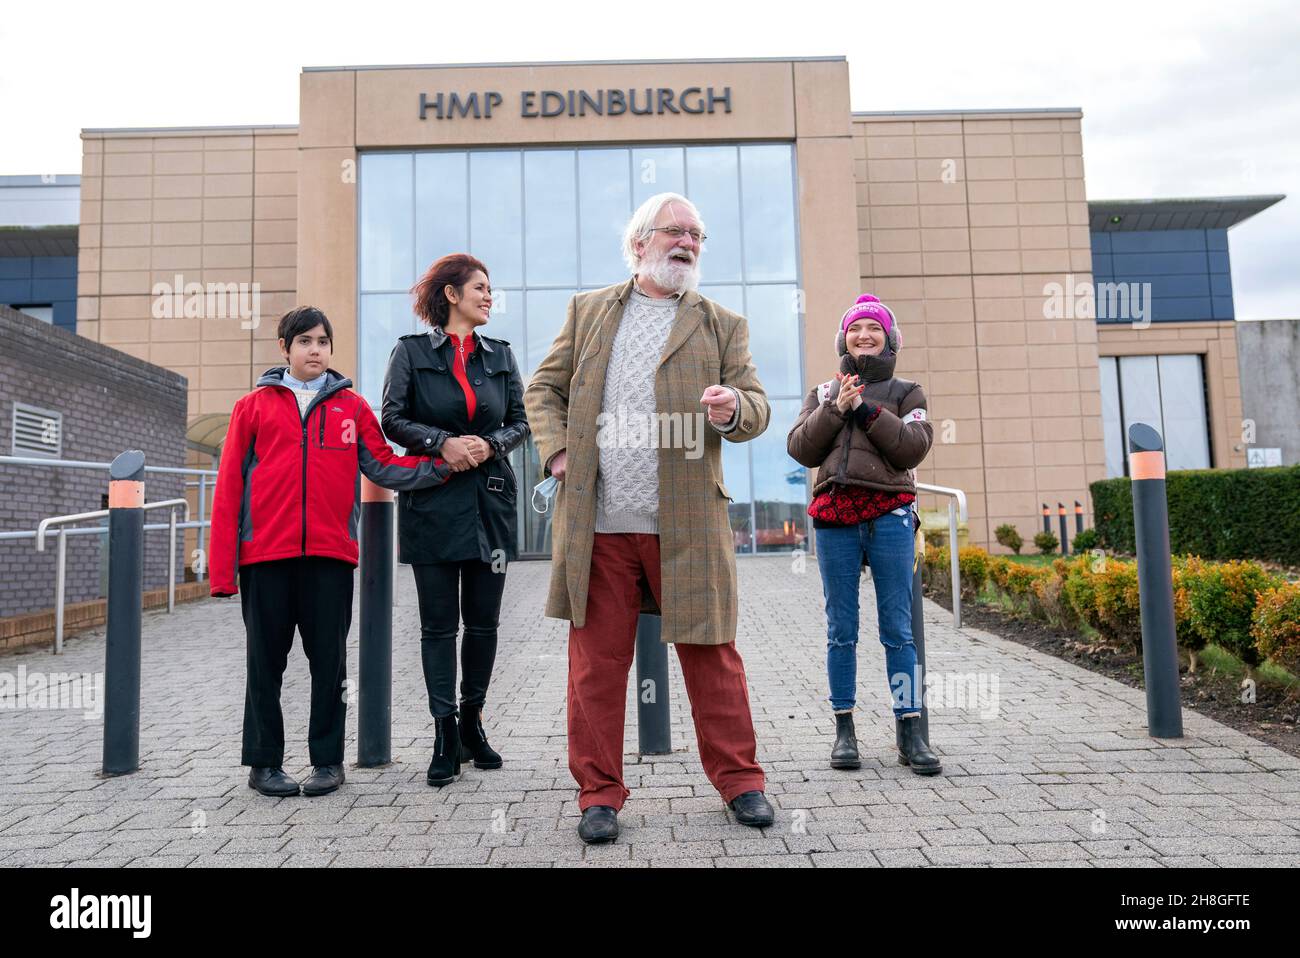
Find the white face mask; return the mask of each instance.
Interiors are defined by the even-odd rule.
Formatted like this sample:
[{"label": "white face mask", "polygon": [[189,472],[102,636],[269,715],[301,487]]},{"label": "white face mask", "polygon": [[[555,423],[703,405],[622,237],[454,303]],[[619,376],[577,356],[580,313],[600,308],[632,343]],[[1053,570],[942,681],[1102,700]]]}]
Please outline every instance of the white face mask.
[{"label": "white face mask", "polygon": [[[549,510],[550,502],[556,491],[559,481],[553,474],[534,487],[531,499],[531,504],[534,511],[540,514],[546,514]],[[538,498],[540,494],[542,501],[542,507],[538,507]]]}]

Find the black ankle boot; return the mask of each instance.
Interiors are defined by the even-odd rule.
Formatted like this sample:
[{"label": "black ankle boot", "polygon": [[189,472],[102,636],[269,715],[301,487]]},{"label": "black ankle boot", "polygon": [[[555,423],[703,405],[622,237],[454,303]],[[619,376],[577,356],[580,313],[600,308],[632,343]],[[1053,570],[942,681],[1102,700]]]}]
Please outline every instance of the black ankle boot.
[{"label": "black ankle boot", "polygon": [[919,716],[912,718],[896,718],[896,742],[898,750],[898,764],[909,765],[917,775],[933,775],[942,772],[942,766],[938,757],[933,754],[921,731],[921,721]]},{"label": "black ankle boot", "polygon": [[473,765],[478,769],[489,770],[501,768],[503,763],[501,756],[488,744],[481,720],[481,707],[462,705],[460,710],[459,731],[461,747],[460,757],[463,762],[473,761]]},{"label": "black ankle boot", "polygon": [[830,767],[834,769],[860,769],[860,760],[852,712],[835,713],[836,729],[836,737],[831,754]]},{"label": "black ankle boot", "polygon": [[434,719],[436,732],[434,753],[430,763],[427,775],[427,783],[432,786],[441,787],[451,783],[461,771],[460,743],[456,713]]}]

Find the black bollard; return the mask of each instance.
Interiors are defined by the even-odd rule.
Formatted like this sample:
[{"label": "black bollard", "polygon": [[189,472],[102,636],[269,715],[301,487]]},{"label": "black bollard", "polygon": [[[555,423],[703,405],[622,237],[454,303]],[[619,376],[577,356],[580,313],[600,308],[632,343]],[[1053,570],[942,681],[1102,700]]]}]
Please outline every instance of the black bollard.
[{"label": "black bollard", "polygon": [[916,649],[917,669],[913,678],[916,683],[915,694],[919,695],[922,705],[920,721],[922,734],[925,740],[929,743],[928,718],[928,706],[925,700],[924,676],[925,672],[925,641],[923,611],[923,597],[921,563],[915,562],[912,591],[911,622],[913,641]]},{"label": "black bollard", "polygon": [[1076,524],[1076,537],[1084,531],[1084,525],[1083,506],[1077,499],[1074,503]]},{"label": "black bollard", "polygon": [[1068,556],[1069,552],[1067,532],[1067,526],[1066,509],[1063,503],[1058,503],[1061,552],[1062,556]]},{"label": "black bollard", "polygon": [[109,583],[107,605],[103,758],[103,774],[108,775],[129,774],[139,769],[141,653],[145,454],[139,450],[131,450],[118,455],[110,465],[109,504]]},{"label": "black bollard", "polygon": [[1048,533],[1051,533],[1050,518],[1050,509],[1047,503],[1042,503],[1043,532]]},{"label": "black bollard", "polygon": [[391,763],[392,677],[392,637],[394,569],[393,534],[393,493],[363,477],[360,525],[360,609],[358,723],[358,767],[373,767]]},{"label": "black bollard", "polygon": [[1154,738],[1179,738],[1183,735],[1179,687],[1166,486],[1166,467],[1162,439],[1155,429],[1143,423],[1134,423],[1128,430],[1131,485],[1134,515],[1143,653],[1149,733]]},{"label": "black bollard", "polygon": [[640,614],[638,621],[636,644],[636,690],[638,706],[638,743],[640,755],[652,755],[672,753],[667,645],[661,641],[661,616],[652,614]]}]

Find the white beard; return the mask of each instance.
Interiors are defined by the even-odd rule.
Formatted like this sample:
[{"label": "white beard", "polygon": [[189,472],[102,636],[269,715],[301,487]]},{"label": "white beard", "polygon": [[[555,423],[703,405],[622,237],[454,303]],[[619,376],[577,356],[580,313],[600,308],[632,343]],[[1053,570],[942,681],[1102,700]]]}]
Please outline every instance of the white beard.
[{"label": "white beard", "polygon": [[642,272],[656,285],[672,293],[677,294],[696,289],[700,279],[700,272],[698,255],[690,265],[671,259],[671,252],[665,255],[648,254],[641,262]]}]

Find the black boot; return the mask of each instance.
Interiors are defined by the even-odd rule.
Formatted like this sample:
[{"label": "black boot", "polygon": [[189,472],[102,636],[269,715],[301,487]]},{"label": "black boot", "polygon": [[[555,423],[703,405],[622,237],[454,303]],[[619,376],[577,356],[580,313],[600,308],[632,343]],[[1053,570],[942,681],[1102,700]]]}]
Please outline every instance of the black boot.
[{"label": "black boot", "polygon": [[836,737],[831,754],[830,767],[834,769],[860,769],[860,760],[852,712],[835,713],[836,727]]},{"label": "black boot", "polygon": [[434,753],[430,763],[427,775],[427,783],[432,786],[441,787],[451,783],[461,771],[460,743],[456,713],[434,719],[436,732]]},{"label": "black boot", "polygon": [[933,775],[942,772],[942,766],[938,757],[933,754],[921,731],[921,721],[918,712],[914,718],[896,718],[896,742],[899,755],[898,764],[909,765],[917,775]]},{"label": "black boot", "polygon": [[500,755],[489,746],[481,720],[481,707],[462,704],[460,712],[459,729],[461,748],[460,757],[463,762],[473,761],[474,767],[485,770],[498,769],[502,767],[503,761]]}]

